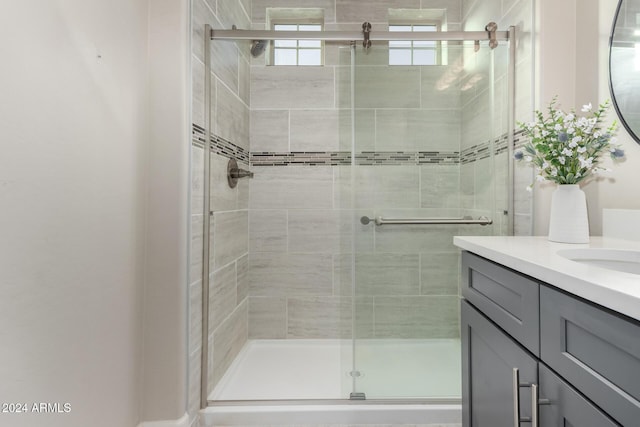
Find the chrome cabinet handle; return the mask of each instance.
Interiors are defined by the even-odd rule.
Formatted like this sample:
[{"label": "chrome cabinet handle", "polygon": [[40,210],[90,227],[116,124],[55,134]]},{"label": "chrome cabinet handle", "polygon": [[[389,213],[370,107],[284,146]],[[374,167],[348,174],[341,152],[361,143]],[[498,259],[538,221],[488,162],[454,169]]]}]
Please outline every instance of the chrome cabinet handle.
[{"label": "chrome cabinet handle", "polygon": [[519,376],[519,368],[513,368],[512,377],[512,388],[514,398],[513,401],[514,416],[513,423],[514,427],[520,427],[520,395],[519,391],[520,387]]},{"label": "chrome cabinet handle", "polygon": [[[513,403],[514,415],[513,423],[514,427],[519,427],[522,422],[530,423],[532,427],[539,427],[539,405],[549,405],[552,403],[547,399],[539,399],[539,388],[538,384],[532,383],[520,383],[519,372],[519,368],[513,368],[512,380],[512,384],[514,399]],[[526,387],[531,387],[531,417],[520,417],[520,394],[519,389]]]},{"label": "chrome cabinet handle", "polygon": [[532,410],[531,423],[532,427],[539,427],[539,406],[544,405],[550,405],[551,401],[547,399],[539,399],[539,386],[536,384],[531,384],[531,412]]}]

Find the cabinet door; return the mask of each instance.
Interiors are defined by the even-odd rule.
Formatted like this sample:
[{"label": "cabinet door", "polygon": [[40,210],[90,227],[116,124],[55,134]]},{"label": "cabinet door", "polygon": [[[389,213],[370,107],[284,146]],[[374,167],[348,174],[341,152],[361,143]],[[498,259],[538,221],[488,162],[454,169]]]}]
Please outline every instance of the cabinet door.
[{"label": "cabinet door", "polygon": [[542,286],[540,291],[541,301],[541,348],[542,360],[551,368],[618,422],[626,426],[640,426],[640,325],[637,321],[626,318],[546,286]]},{"label": "cabinet door", "polygon": [[539,406],[540,426],[547,427],[619,427],[619,425],[608,417],[595,406],[579,394],[573,388],[563,381],[544,365],[540,364],[539,369],[540,388],[539,393],[540,399],[545,399],[549,400],[549,404]]},{"label": "cabinet door", "polygon": [[461,307],[462,339],[462,383],[463,427],[513,427],[520,424],[515,421],[515,402],[519,400],[520,417],[531,417],[531,388],[514,386],[514,367],[519,370],[519,383],[537,383],[537,361],[501,330],[468,303],[462,300]]}]

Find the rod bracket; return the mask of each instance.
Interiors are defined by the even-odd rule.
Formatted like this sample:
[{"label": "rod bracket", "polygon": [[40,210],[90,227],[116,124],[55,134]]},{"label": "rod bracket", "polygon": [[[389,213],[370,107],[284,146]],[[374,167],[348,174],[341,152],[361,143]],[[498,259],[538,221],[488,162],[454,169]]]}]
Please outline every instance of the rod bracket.
[{"label": "rod bracket", "polygon": [[496,36],[496,32],[498,28],[497,24],[494,21],[490,22],[485,26],[485,30],[487,31],[489,40],[489,48],[494,49],[498,46],[498,42]]},{"label": "rod bracket", "polygon": [[368,50],[371,46],[372,44],[370,38],[370,34],[372,27],[371,23],[365,21],[362,25],[363,35],[364,39],[363,42],[363,46],[365,50]]}]

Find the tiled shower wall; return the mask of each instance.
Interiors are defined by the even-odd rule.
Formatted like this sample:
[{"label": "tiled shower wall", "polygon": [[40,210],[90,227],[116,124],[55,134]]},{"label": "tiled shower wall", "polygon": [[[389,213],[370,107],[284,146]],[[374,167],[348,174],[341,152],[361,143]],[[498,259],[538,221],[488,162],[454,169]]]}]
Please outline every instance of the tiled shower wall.
[{"label": "tiled shower wall", "polygon": [[[203,221],[210,221],[209,294],[209,348],[208,386],[210,392],[248,339],[248,208],[249,186],[243,179],[235,189],[228,188],[226,177],[227,163],[230,157],[238,159],[242,168],[248,169],[250,111],[249,106],[249,48],[247,43],[214,41],[211,48],[211,75],[205,76],[204,55],[204,25],[209,24],[215,29],[231,29],[233,24],[242,29],[250,29],[250,0],[192,0],[192,112],[193,126],[192,153],[192,190],[191,221],[192,233],[190,278],[189,411],[192,427],[197,425],[197,413],[200,407],[200,390],[202,335],[202,319]],[[212,214],[204,212],[204,174],[205,78],[209,78],[211,83],[211,135],[213,143],[210,159],[210,206]]]}]

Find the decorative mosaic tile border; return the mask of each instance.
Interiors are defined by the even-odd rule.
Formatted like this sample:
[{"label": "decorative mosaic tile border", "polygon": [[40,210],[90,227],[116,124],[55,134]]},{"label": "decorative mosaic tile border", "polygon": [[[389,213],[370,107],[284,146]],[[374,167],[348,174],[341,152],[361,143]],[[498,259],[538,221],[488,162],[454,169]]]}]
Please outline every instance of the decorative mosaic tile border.
[{"label": "decorative mosaic tile border", "polygon": [[[490,146],[494,147],[494,154],[501,154],[508,150],[508,136],[506,133],[495,139],[472,146],[460,152],[454,151],[386,152],[362,152],[355,155],[355,165],[416,165],[431,164],[438,165],[466,164],[487,158],[491,155]],[[351,152],[344,151],[334,152],[253,152],[249,153],[245,149],[230,142],[218,136],[211,134],[211,148],[214,153],[243,162],[252,166],[328,166],[351,165],[352,157]],[[192,130],[192,143],[203,148],[206,139],[204,128],[194,124]],[[528,141],[521,129],[514,134],[514,144],[518,149]]]},{"label": "decorative mosaic tile border", "polygon": [[[210,136],[212,152],[222,156],[249,164],[250,158],[249,152],[243,148],[232,143],[223,138],[213,134]],[[193,123],[192,130],[192,143],[203,148],[206,140],[205,134],[206,135],[205,129]]]},{"label": "decorative mosaic tile border", "polygon": [[332,166],[341,165],[351,165],[351,152],[289,152],[285,153],[265,152],[252,152],[250,158],[250,164],[253,166],[276,166],[299,165],[313,166],[324,165]]}]

